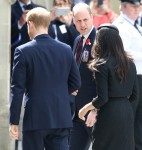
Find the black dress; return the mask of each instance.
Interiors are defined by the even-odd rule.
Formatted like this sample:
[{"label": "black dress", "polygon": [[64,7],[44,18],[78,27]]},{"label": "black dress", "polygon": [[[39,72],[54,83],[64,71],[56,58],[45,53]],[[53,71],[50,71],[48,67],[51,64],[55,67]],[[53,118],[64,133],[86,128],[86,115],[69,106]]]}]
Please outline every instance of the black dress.
[{"label": "black dress", "polygon": [[99,72],[95,72],[96,78],[96,84],[98,97],[94,98],[92,103],[95,107],[99,109],[97,119],[97,121],[94,127],[93,134],[93,144],[92,149],[95,150],[133,150],[135,149],[134,142],[134,114],[131,103],[132,101],[137,100],[138,96],[138,91],[136,73],[136,69],[134,63],[130,63],[130,66],[126,80],[127,81],[121,82],[120,82],[115,73],[114,68],[115,64],[115,60],[116,59],[112,58],[105,64],[99,66],[98,71]]}]

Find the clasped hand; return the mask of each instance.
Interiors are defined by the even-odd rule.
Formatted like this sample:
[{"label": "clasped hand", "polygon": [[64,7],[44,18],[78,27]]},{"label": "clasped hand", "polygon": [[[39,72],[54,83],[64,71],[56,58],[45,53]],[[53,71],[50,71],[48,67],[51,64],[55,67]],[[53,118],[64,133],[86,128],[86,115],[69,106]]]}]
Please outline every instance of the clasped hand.
[{"label": "clasped hand", "polygon": [[[78,114],[79,118],[83,120],[84,122],[85,120],[85,124],[89,127],[92,127],[96,121],[97,111],[95,110],[94,109],[93,105],[90,103],[84,106],[84,107],[80,109]],[[87,117],[86,119],[85,116],[86,115],[88,111],[90,111]]]}]

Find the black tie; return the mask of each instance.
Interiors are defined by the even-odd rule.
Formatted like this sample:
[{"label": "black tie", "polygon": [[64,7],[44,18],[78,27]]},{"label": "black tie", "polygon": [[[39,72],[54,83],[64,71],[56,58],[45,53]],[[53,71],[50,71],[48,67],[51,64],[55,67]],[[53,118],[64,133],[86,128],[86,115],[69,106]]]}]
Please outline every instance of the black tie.
[{"label": "black tie", "polygon": [[26,10],[26,6],[28,5],[23,5],[24,10]]},{"label": "black tie", "polygon": [[23,5],[23,8],[26,10],[31,10],[33,8],[32,4],[27,4],[29,5],[24,4],[26,5]]},{"label": "black tie", "polygon": [[142,35],[142,34],[139,30],[137,26],[137,21],[138,23],[137,19],[134,24],[134,26],[141,35]]},{"label": "black tie", "polygon": [[80,41],[78,43],[76,51],[77,52],[76,55],[76,61],[78,65],[80,62],[82,51],[83,45],[83,41],[84,37],[83,35],[80,39]]},{"label": "black tie", "polygon": [[142,17],[141,15],[140,22],[140,26],[142,26]]}]

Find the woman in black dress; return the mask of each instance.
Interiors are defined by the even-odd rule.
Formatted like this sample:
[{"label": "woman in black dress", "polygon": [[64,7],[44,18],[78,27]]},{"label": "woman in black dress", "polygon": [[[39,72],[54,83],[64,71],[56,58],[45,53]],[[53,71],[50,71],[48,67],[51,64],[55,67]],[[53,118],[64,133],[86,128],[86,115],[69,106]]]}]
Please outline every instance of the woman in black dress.
[{"label": "woman in black dress", "polygon": [[[118,29],[114,25],[108,24],[102,24],[98,29],[94,49],[94,55],[95,57],[93,61],[89,64],[89,68],[93,71],[94,76],[96,80],[97,96],[92,101],[92,102],[87,104],[80,110],[79,115],[80,119],[86,121],[86,126],[93,126],[94,123],[92,117],[93,117],[97,117],[93,132],[93,144],[92,149],[95,150],[134,150],[134,114],[131,103],[132,102],[138,99],[138,93],[136,73],[136,68],[131,57],[124,51],[124,49],[121,38],[120,38]],[[86,120],[85,116],[88,111],[90,111]],[[93,115],[92,111],[96,111],[95,116]]]}]

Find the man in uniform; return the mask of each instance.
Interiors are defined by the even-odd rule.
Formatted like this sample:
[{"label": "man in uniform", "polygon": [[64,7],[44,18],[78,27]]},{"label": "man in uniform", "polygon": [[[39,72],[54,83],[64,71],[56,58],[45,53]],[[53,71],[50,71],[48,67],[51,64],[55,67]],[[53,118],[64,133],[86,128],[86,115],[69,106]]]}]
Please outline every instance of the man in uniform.
[{"label": "man in uniform", "polygon": [[135,150],[142,150],[142,66],[141,68],[142,62],[142,27],[138,25],[136,21],[138,17],[141,10],[141,5],[140,0],[121,0],[121,13],[119,17],[112,23],[117,26],[124,45],[125,50],[131,55],[133,56],[136,65],[137,71],[138,82],[139,90],[139,99],[137,102],[137,104],[133,104],[135,112],[135,144],[136,142]]}]

